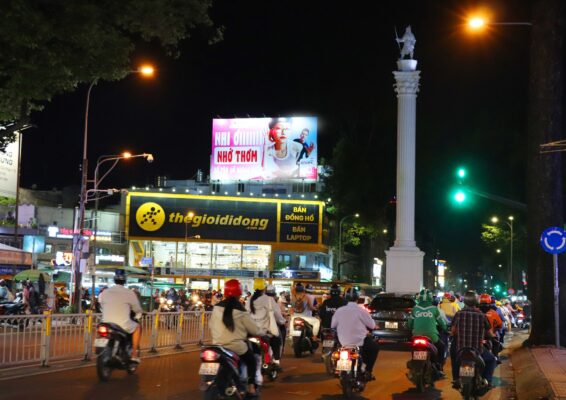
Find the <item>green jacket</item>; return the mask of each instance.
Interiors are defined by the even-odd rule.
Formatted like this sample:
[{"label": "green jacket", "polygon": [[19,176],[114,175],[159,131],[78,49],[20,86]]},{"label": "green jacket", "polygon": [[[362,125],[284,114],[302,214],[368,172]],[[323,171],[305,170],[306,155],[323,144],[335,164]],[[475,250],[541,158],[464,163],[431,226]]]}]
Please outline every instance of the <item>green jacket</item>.
[{"label": "green jacket", "polygon": [[438,308],[427,302],[422,302],[413,308],[411,315],[409,318],[409,328],[411,328],[413,336],[427,336],[434,344],[439,340],[438,325],[443,331],[447,329],[446,323],[439,312]]}]

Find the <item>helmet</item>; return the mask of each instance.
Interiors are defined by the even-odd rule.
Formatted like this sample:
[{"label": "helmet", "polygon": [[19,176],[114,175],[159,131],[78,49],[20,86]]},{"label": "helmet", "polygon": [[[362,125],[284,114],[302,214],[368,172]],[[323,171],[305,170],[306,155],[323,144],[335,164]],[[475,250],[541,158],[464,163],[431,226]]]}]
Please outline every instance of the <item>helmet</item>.
[{"label": "helmet", "polygon": [[305,288],[306,292],[312,294],[314,292],[314,288],[311,284],[307,284]]},{"label": "helmet", "polygon": [[254,291],[259,290],[265,290],[267,284],[265,280],[266,279],[255,279],[254,282],[254,286],[253,284]]},{"label": "helmet", "polygon": [[478,297],[476,292],[472,290],[473,291],[467,291],[464,295],[464,303],[466,306],[473,307],[478,305]]},{"label": "helmet", "polygon": [[491,302],[491,297],[489,294],[483,293],[485,294],[480,295],[479,299],[479,303],[482,304],[490,304]]},{"label": "helmet", "polygon": [[300,283],[298,283],[295,287],[295,292],[298,293],[304,293],[305,291],[305,290],[304,286]]},{"label": "helmet", "polygon": [[224,285],[224,293],[225,297],[234,297],[239,298],[242,294],[242,289],[241,285],[239,281],[235,279],[231,279],[231,280],[226,281]]},{"label": "helmet", "polygon": [[425,302],[432,302],[432,292],[431,292],[427,289],[425,288],[421,290],[417,296],[416,299],[418,303]]},{"label": "helmet", "polygon": [[0,279],[0,287],[5,287],[6,285],[6,283],[4,279]]},{"label": "helmet", "polygon": [[490,296],[490,300],[491,298],[490,303],[492,304],[496,304],[496,298],[494,296]]},{"label": "helmet", "polygon": [[357,290],[354,287],[348,288],[345,293],[345,300],[349,301],[350,302],[354,302],[358,300],[359,296],[359,294]]},{"label": "helmet", "polygon": [[330,289],[330,296],[339,296],[340,294],[340,288],[337,284],[333,284]]},{"label": "helmet", "polygon": [[443,299],[444,298],[450,300],[452,295],[448,292],[444,293]]},{"label": "helmet", "polygon": [[275,287],[272,285],[267,285],[265,293],[270,296],[275,296]]},{"label": "helmet", "polygon": [[501,305],[502,307],[502,302],[501,301],[497,301],[495,302],[496,306],[500,307]]},{"label": "helmet", "polygon": [[124,285],[126,282],[126,273],[124,269],[116,269],[115,272],[114,280],[115,284],[122,285]]}]

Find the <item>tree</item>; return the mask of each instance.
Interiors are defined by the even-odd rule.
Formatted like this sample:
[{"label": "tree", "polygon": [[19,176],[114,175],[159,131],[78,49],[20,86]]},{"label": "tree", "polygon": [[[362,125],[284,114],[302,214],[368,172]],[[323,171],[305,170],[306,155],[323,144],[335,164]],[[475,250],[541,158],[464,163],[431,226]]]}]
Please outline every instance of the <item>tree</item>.
[{"label": "tree", "polygon": [[[173,56],[177,56],[179,43],[197,29],[202,29],[210,40],[220,39],[221,30],[213,31],[213,23],[208,15],[213,0],[107,0],[85,1],[27,0],[0,1],[0,126],[9,121],[19,121],[25,119],[31,111],[38,110],[55,95],[74,90],[78,84],[97,80],[120,80],[132,70],[131,57],[136,45],[143,41],[156,43]],[[0,130],[0,152],[13,140],[13,133],[9,130]]]},{"label": "tree", "polygon": [[[528,279],[529,297],[533,299],[532,314],[532,327],[528,343],[532,345],[554,344],[554,318],[548,307],[553,303],[553,274],[551,257],[543,252],[539,244],[539,236],[544,229],[550,226],[563,226],[563,211],[562,162],[560,153],[540,154],[540,145],[561,139],[562,135],[562,124],[563,64],[564,2],[560,0],[537,0],[533,5],[530,56],[528,131],[527,177],[528,235]],[[565,305],[566,293],[566,277],[563,273],[560,281],[561,293],[561,304]],[[560,319],[566,320],[566,309],[563,305]],[[562,334],[562,341],[566,340]]]}]

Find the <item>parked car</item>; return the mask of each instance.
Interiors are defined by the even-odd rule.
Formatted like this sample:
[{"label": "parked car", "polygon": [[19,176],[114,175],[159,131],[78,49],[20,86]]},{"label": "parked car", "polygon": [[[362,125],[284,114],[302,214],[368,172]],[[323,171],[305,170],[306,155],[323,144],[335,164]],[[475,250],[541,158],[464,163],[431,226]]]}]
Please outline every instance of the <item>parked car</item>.
[{"label": "parked car", "polygon": [[411,331],[408,326],[408,320],[412,310],[416,303],[412,296],[398,295],[391,293],[383,293],[377,295],[372,301],[369,307],[369,312],[376,323],[377,327],[373,332],[373,336],[379,339],[391,340],[401,342],[405,342],[411,339]]}]

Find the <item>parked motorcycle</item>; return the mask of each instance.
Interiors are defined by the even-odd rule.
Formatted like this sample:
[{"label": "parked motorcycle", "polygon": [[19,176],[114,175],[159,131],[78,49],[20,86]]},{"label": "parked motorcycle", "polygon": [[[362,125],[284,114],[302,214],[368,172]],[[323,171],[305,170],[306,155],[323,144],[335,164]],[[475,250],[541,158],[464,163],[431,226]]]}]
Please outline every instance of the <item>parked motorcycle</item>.
[{"label": "parked motorcycle", "polygon": [[460,389],[462,396],[465,400],[475,400],[486,394],[489,389],[488,381],[482,377],[482,373],[485,367],[485,364],[479,352],[473,348],[463,348],[458,351],[457,357],[460,361],[459,373],[461,386]]},{"label": "parked motorcycle", "polygon": [[440,373],[434,360],[436,360],[438,352],[437,347],[426,337],[418,336],[412,338],[412,358],[407,363],[407,367],[409,370],[407,374],[408,379],[414,384],[416,385],[417,391],[421,393],[425,391],[425,389],[434,387],[434,382],[440,378]]},{"label": "parked motorcycle", "polygon": [[[20,295],[12,301],[5,301],[0,303],[0,316],[10,316],[25,315],[25,305]],[[16,326],[20,329],[22,329],[29,324],[29,320],[26,320],[22,318],[14,318],[7,321],[10,324]]]},{"label": "parked motorcycle", "polygon": [[97,373],[100,380],[104,382],[110,379],[113,369],[119,369],[126,370],[128,374],[133,374],[136,370],[138,366],[138,362],[132,362],[131,359],[133,350],[132,347],[132,335],[125,331],[117,325],[112,323],[100,323],[97,327],[97,336],[94,343],[95,349],[97,356]]},{"label": "parked motorcycle", "polygon": [[359,347],[342,346],[332,354],[332,358],[335,362],[335,374],[340,379],[340,383],[344,397],[349,399],[353,397],[355,393],[360,393],[364,391],[367,381],[365,371],[362,370],[363,361]]},{"label": "parked motorcycle", "polygon": [[312,355],[315,352],[319,345],[316,341],[313,340],[313,328],[311,324],[307,322],[304,318],[298,317],[293,318],[293,323],[291,333],[293,344],[294,355],[298,358],[302,357],[303,352],[309,351]]},{"label": "parked motorcycle", "polygon": [[202,348],[200,356],[201,362],[199,373],[201,380],[200,388],[203,393],[203,400],[232,399],[241,399],[245,398],[247,387],[247,369],[244,363],[240,364],[238,355],[220,346],[207,346]]},{"label": "parked motorcycle", "polygon": [[334,376],[335,372],[334,367],[335,366],[332,357],[333,352],[336,351],[339,344],[337,338],[336,330],[329,328],[323,328],[321,332],[322,344],[322,357],[325,367],[327,374]]},{"label": "parked motorcycle", "polygon": [[253,337],[248,340],[255,344],[259,347],[261,354],[261,359],[259,360],[258,365],[261,365],[261,374],[268,377],[270,381],[274,381],[277,377],[280,370],[279,366],[273,362],[273,353],[271,348],[268,342],[262,337]]}]

